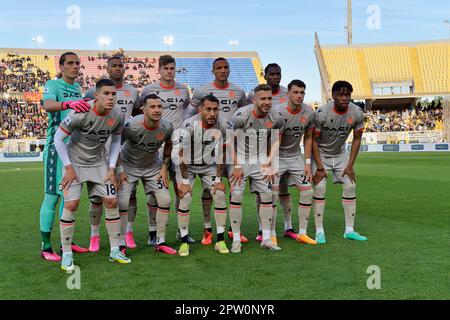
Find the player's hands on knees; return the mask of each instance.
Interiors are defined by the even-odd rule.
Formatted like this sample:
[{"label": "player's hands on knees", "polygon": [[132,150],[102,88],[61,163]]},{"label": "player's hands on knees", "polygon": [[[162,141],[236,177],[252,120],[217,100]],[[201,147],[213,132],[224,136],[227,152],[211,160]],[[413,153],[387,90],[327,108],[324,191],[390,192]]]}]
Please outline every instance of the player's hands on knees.
[{"label": "player's hands on knees", "polygon": [[212,192],[214,195],[216,191],[221,191],[225,193],[226,193],[226,188],[224,183],[222,182],[218,182],[220,183],[214,183],[213,187],[212,188]]},{"label": "player's hands on knees", "polygon": [[105,179],[105,182],[109,181],[110,183],[114,185],[117,190],[118,187],[118,183],[116,179],[115,168],[109,168],[108,171],[107,175]]},{"label": "player's hands on knees", "polygon": [[84,113],[89,111],[90,109],[90,104],[88,103],[89,99],[88,98],[84,98],[86,99],[71,101],[66,101],[61,104],[61,109],[64,110],[70,109],[75,110],[76,113]]},{"label": "player's hands on knees", "polygon": [[273,184],[277,175],[274,171],[270,163],[268,164],[261,165],[262,174],[264,177],[265,181],[266,181]]},{"label": "player's hands on knees", "polygon": [[325,178],[326,180],[327,174],[325,170],[319,171],[320,170],[316,170],[316,172],[313,178],[313,184],[317,185],[318,184]]},{"label": "player's hands on knees", "polygon": [[191,185],[189,184],[179,184],[178,187],[178,194],[180,198],[182,198],[188,193],[192,193]]},{"label": "player's hands on knees", "polygon": [[311,182],[312,180],[312,178],[311,165],[307,164],[305,164],[304,169],[304,176],[306,177],[306,181]]},{"label": "player's hands on knees", "polygon": [[117,190],[121,190],[123,184],[128,181],[128,178],[125,172],[122,172],[116,175],[117,186]]},{"label": "player's hands on knees", "polygon": [[78,178],[74,169],[72,165],[69,165],[65,167],[65,171],[66,169],[62,182],[62,186],[63,190],[68,190],[73,181],[78,181]]},{"label": "player's hands on knees", "polygon": [[161,180],[165,188],[168,188],[169,186],[169,176],[168,167],[164,165],[163,165],[157,178],[157,180]]},{"label": "player's hands on knees", "polygon": [[235,165],[230,181],[232,185],[234,185],[238,184],[239,186],[242,182],[243,178],[243,172],[242,167],[238,166],[237,168]]},{"label": "player's hands on knees", "polygon": [[354,183],[356,182],[356,178],[355,173],[352,166],[347,166],[343,172],[342,176],[343,178],[346,174],[347,175],[352,183]]}]

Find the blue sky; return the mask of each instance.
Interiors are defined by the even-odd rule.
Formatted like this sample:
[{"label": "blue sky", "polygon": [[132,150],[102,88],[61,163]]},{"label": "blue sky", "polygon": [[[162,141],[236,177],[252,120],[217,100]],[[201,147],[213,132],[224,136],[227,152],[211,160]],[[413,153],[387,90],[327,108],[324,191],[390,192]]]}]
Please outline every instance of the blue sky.
[{"label": "blue sky", "polygon": [[[229,40],[239,40],[237,50],[258,52],[263,64],[278,62],[284,71],[282,83],[286,85],[291,79],[300,78],[307,83],[307,101],[320,100],[320,80],[313,50],[314,32],[318,32],[321,44],[345,44],[346,0],[290,1],[236,0],[216,1],[198,0],[184,1],[170,0],[143,1],[139,0],[119,1],[114,0],[88,1],[83,0],[59,1],[17,1],[2,2],[0,13],[0,47],[34,48],[32,37],[39,34],[45,39],[42,48],[99,49],[98,36],[106,36],[111,38],[110,48],[115,49],[121,47],[127,50],[166,50],[162,39],[166,35],[172,35],[175,39],[171,50],[190,51],[230,51]],[[401,1],[385,0],[353,0],[353,44],[368,43],[449,39],[449,26],[444,23],[445,18],[450,20],[450,0],[437,0],[425,1],[417,0]],[[80,29],[68,29],[67,24],[68,17],[67,8],[72,5],[78,6],[81,12]],[[370,5],[376,5],[380,10],[380,29],[369,29],[366,23],[371,14],[366,12]]]}]

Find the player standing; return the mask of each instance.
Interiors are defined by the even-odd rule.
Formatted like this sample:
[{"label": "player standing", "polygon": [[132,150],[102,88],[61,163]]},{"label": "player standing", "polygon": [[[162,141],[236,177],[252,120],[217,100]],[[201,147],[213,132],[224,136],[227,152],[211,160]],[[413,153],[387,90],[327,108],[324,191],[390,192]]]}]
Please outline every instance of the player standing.
[{"label": "player standing", "polygon": [[249,105],[237,111],[232,120],[232,126],[236,130],[237,150],[234,160],[234,167],[231,179],[231,191],[230,218],[233,235],[233,240],[231,252],[236,253],[241,252],[240,229],[242,218],[242,201],[246,180],[251,178],[252,191],[258,192],[261,198],[259,213],[262,229],[262,238],[261,247],[273,250],[282,250],[270,240],[271,226],[273,220],[272,191],[272,185],[274,181],[276,169],[276,158],[279,141],[272,142],[275,133],[283,128],[284,122],[279,113],[271,110],[271,89],[269,85],[264,84],[255,87],[254,105]]},{"label": "player standing", "polygon": [[[117,188],[115,168],[120,150],[120,145],[123,122],[123,115],[121,111],[114,107],[116,96],[116,88],[113,82],[107,78],[96,82],[96,100],[90,103],[93,107],[88,113],[69,113],[62,122],[55,135],[55,147],[64,165],[65,171],[62,183],[65,202],[62,216],[60,220],[60,232],[63,249],[63,255],[60,268],[65,271],[74,269],[72,250],[70,246],[74,231],[76,213],[80,200],[83,183],[87,184],[89,197],[98,196],[102,198],[105,206],[105,221],[109,236],[111,249],[110,260],[122,263],[131,263],[130,259],[120,252],[119,247],[120,225],[120,218],[116,194]],[[108,160],[106,154],[105,143],[111,135],[111,141]],[[65,139],[70,136],[69,141],[66,146]]]},{"label": "player standing", "polygon": [[[173,56],[167,55],[163,55],[159,57],[159,66],[158,70],[160,75],[160,81],[148,85],[143,88],[141,95],[141,101],[150,94],[155,94],[161,98],[163,106],[163,113],[162,118],[168,120],[172,123],[174,130],[180,128],[183,122],[186,109],[189,105],[190,101],[190,94],[188,89],[185,85],[175,81],[176,69],[176,62]],[[148,203],[147,205],[148,211],[149,233],[148,244],[152,246],[156,245],[156,218],[157,204],[154,196],[151,193],[148,198]],[[177,193],[177,186],[175,172],[172,164],[169,168],[169,173],[174,186],[175,196],[175,207],[178,211],[179,200]],[[189,243],[196,242],[191,237]]]},{"label": "player standing", "polygon": [[[63,166],[59,158],[54,145],[54,136],[63,118],[72,110],[79,112],[88,112],[90,105],[86,101],[82,100],[81,86],[76,82],[80,69],[80,61],[76,53],[70,52],[66,52],[59,57],[59,67],[62,75],[59,79],[47,81],[44,88],[43,101],[44,108],[47,112],[49,122],[44,150],[44,162],[45,190],[44,199],[40,211],[40,227],[42,240],[41,257],[46,260],[53,261],[60,261],[61,257],[53,251],[51,244],[50,237],[54,221],[55,211],[59,200],[62,195],[61,183]],[[73,252],[84,253],[88,250],[78,246],[73,243],[72,248]],[[60,216],[61,216],[63,205],[63,198],[60,205]]]},{"label": "player standing", "polygon": [[198,114],[186,120],[183,124],[183,130],[179,138],[181,150],[178,152],[181,158],[177,167],[177,178],[180,201],[178,213],[178,224],[181,235],[182,243],[179,250],[179,256],[185,256],[189,255],[189,246],[188,241],[190,213],[190,208],[192,197],[192,188],[196,176],[200,177],[203,189],[208,191],[213,196],[215,204],[214,214],[216,223],[217,233],[217,241],[214,248],[220,253],[229,253],[224,240],[224,235],[226,224],[226,209],[225,186],[222,181],[225,165],[225,157],[226,133],[227,125],[219,116],[219,101],[214,95],[205,95],[201,100]]},{"label": "player standing", "polygon": [[[325,235],[323,227],[323,213],[324,213],[327,176],[328,171],[333,171],[333,183],[342,184],[343,191],[342,198],[342,203],[345,215],[345,229],[344,238],[353,240],[364,241],[368,239],[353,230],[356,211],[355,174],[353,166],[359,151],[364,127],[364,118],[362,110],[356,105],[350,102],[353,89],[351,84],[345,81],[338,81],[333,84],[332,93],[333,100],[317,110],[313,142],[314,168],[315,174],[313,180],[315,186],[313,195],[316,230],[316,241],[320,244],[326,243]],[[353,140],[350,155],[346,152],[345,142],[353,129]]]},{"label": "player standing", "polygon": [[[156,238],[155,250],[169,254],[176,254],[176,251],[166,244],[165,239],[166,229],[169,217],[170,205],[170,194],[168,188],[168,171],[170,163],[172,148],[172,139],[173,127],[170,121],[166,119],[162,119],[163,108],[161,99],[155,94],[149,94],[143,101],[143,115],[139,115],[125,122],[122,137],[124,143],[121,150],[119,163],[123,163],[123,167],[119,165],[117,171],[120,177],[121,188],[118,194],[119,202],[119,209],[120,213],[126,213],[128,209],[128,205],[131,192],[136,189],[139,179],[143,182],[145,192],[148,196],[151,192],[157,200],[156,225],[157,232]],[[164,143],[164,157],[162,161],[159,159],[158,152]],[[125,227],[122,223],[122,231]]]},{"label": "player standing", "polygon": [[[306,86],[304,82],[300,80],[292,80],[288,86],[288,103],[278,109],[285,122],[283,129],[279,150],[279,168],[277,177],[273,187],[273,203],[276,203],[277,199],[278,184],[281,178],[284,178],[286,186],[294,186],[300,191],[300,200],[298,205],[299,227],[299,234],[296,240],[302,243],[313,244],[317,242],[306,235],[313,195],[311,167],[312,140],[315,116],[314,109],[303,103]],[[274,207],[274,218],[272,223],[271,236],[272,242],[276,243],[276,236],[275,232],[276,220],[276,207]],[[304,157],[302,156],[300,148],[300,143],[303,137],[304,147]]]},{"label": "player standing", "polygon": [[[219,114],[222,120],[229,122],[238,109],[246,105],[246,100],[245,91],[237,85],[228,81],[230,73],[230,66],[228,61],[224,57],[220,57],[215,59],[212,66],[212,72],[214,75],[214,81],[201,86],[195,89],[194,92],[191,103],[194,108],[198,108],[203,97],[209,94],[214,95],[219,101]],[[207,245],[212,244],[211,210],[212,197],[205,189],[202,196],[203,213],[204,219],[204,233],[202,241],[202,244]],[[246,242],[248,241],[246,237],[241,234],[241,241]],[[229,237],[232,238],[233,233],[230,230]]]},{"label": "player standing", "polygon": [[[129,119],[133,115],[139,112],[140,103],[139,98],[139,94],[135,87],[124,82],[125,66],[122,58],[113,56],[107,60],[107,69],[108,77],[114,84],[117,90],[115,107],[122,111],[125,121]],[[100,240],[99,227],[102,214],[102,202],[100,198],[95,197],[90,199],[90,206],[89,210],[90,216],[91,231],[89,251],[96,252],[100,250]],[[132,232],[132,228],[135,218],[137,210],[136,201],[136,190],[132,191],[130,198],[129,212],[121,213],[121,220],[129,221],[127,227],[128,229],[126,234],[121,230],[121,237],[125,237],[126,243],[129,248],[136,248]],[[94,99],[96,90],[94,86],[85,93],[85,98]],[[108,151],[110,141],[109,139],[106,146]]]}]

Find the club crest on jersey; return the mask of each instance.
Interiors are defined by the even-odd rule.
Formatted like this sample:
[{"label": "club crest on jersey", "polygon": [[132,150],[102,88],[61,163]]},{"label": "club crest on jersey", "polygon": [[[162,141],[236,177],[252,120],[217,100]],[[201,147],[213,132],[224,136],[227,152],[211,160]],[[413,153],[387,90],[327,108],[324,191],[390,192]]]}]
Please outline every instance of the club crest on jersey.
[{"label": "club crest on jersey", "polygon": [[305,124],[307,120],[308,119],[304,116],[303,115],[300,119],[300,122],[303,124]]},{"label": "club crest on jersey", "polygon": [[124,92],[124,96],[126,97],[130,97],[131,96],[131,92],[129,90],[125,90]]},{"label": "club crest on jersey", "polygon": [[178,89],[177,88],[174,92],[176,96],[180,96],[181,94],[180,90]]},{"label": "club crest on jersey", "polygon": [[352,117],[348,118],[346,122],[350,125],[353,123],[353,119],[351,118]]},{"label": "club crest on jersey", "polygon": [[106,121],[106,125],[111,126],[113,126],[116,122],[117,121],[113,118],[111,118]]},{"label": "club crest on jersey", "polygon": [[162,132],[161,132],[157,134],[156,137],[157,140],[162,141],[164,137],[164,133]]},{"label": "club crest on jersey", "polygon": [[236,95],[235,91],[230,91],[228,97],[229,95],[229,98],[233,99],[234,97],[235,99]]},{"label": "club crest on jersey", "polygon": [[268,121],[265,123],[265,127],[269,129],[271,129],[273,126],[273,122],[272,121]]},{"label": "club crest on jersey", "polygon": [[285,98],[280,98],[279,102],[281,103],[279,104],[284,104],[285,103],[287,99]]}]

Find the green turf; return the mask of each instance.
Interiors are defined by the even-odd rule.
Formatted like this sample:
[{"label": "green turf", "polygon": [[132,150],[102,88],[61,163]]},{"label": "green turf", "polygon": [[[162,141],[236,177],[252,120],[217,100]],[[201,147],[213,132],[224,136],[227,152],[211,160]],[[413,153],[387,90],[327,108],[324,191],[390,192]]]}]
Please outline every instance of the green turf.
[{"label": "green turf", "polygon": [[[1,238],[0,299],[320,299],[450,299],[449,275],[450,153],[399,153],[393,154],[361,154],[356,164],[358,206],[355,229],[370,239],[363,244],[343,239],[344,217],[340,200],[340,186],[328,185],[325,225],[328,244],[321,246],[298,245],[295,241],[278,237],[282,252],[271,252],[261,249],[254,239],[257,230],[254,197],[249,194],[245,196],[243,231],[251,240],[240,255],[218,255],[211,246],[191,245],[191,256],[185,258],[154,253],[147,245],[147,222],[143,192],[139,189],[138,215],[135,232],[139,248],[131,252],[132,265],[118,265],[107,261],[108,248],[105,228],[102,223],[102,250],[96,254],[75,255],[75,262],[81,267],[81,290],[70,290],[65,286],[69,275],[59,269],[59,264],[47,262],[39,258],[40,239],[39,226],[39,211],[42,199],[43,177],[42,163],[24,163],[0,164],[1,217],[0,232]],[[75,237],[77,243],[87,246],[89,235],[87,201],[84,197],[79,211]],[[200,198],[201,194],[197,184],[194,193],[191,223],[192,237],[201,239],[202,225]],[[381,268],[381,290],[369,290],[365,284],[369,275],[366,271],[372,264]],[[177,245],[174,240],[176,217],[171,214],[167,239],[173,246]],[[52,245],[58,246],[59,231],[56,222]],[[299,199],[293,189],[294,199],[294,227],[298,226],[295,202]],[[282,234],[281,211],[279,215],[278,234]],[[313,237],[314,223],[312,216],[309,234]]]}]

